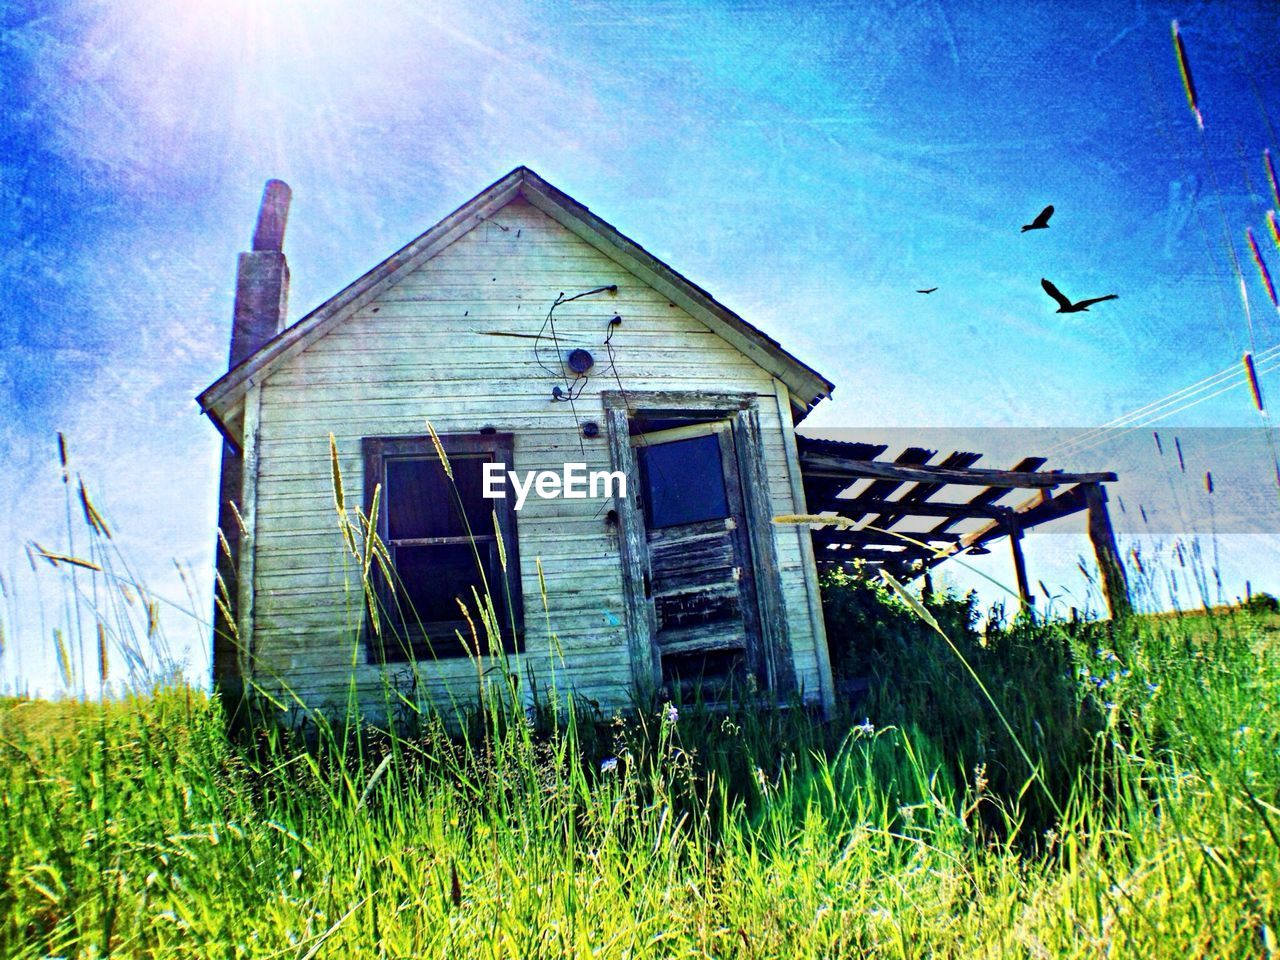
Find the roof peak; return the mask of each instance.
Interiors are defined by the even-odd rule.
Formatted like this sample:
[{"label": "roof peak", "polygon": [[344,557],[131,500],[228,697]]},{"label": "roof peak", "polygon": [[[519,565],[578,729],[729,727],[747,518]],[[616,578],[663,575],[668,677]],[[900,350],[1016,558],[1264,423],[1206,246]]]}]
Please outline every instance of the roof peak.
[{"label": "roof peak", "polygon": [[713,296],[649,252],[523,163],[509,171],[415,239],[280,333],[202,392],[198,398],[203,410],[216,418],[232,407],[252,379],[263,376],[373,298],[384,285],[396,281],[470,231],[482,220],[520,196],[641,280],[663,294],[786,385],[800,417],[834,388],[830,381],[783,349],[779,343],[716,300]]}]

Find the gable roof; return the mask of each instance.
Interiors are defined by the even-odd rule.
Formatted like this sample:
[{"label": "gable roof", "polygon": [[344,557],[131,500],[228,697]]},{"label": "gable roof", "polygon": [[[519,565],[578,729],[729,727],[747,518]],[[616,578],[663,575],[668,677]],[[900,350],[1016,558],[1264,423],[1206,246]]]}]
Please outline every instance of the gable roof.
[{"label": "gable roof", "polygon": [[521,166],[507,174],[301,319],[285,329],[203,391],[196,400],[225,434],[232,415],[251,383],[259,381],[374,298],[385,288],[419,267],[517,197],[521,197],[675,303],[787,386],[798,420],[835,388],[832,383],[712,296],[527,167]]}]

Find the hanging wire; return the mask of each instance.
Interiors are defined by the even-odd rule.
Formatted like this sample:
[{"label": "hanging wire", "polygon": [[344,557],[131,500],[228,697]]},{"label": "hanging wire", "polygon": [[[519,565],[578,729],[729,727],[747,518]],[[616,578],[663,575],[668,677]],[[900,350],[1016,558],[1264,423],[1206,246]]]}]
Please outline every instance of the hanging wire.
[{"label": "hanging wire", "polygon": [[615,315],[609,320],[606,328],[607,334],[603,342],[609,361],[609,371],[613,376],[621,394],[626,408],[630,410],[630,403],[624,386],[617,371],[616,359],[611,342],[616,329],[622,325],[622,319],[620,315]]},{"label": "hanging wire", "polygon": [[[590,378],[585,375],[570,377],[570,371],[566,368],[565,359],[555,326],[555,310],[562,305],[586,297],[605,292],[617,292],[617,284],[609,284],[566,297],[564,292],[560,292],[550,307],[540,329],[534,340],[533,350],[536,363],[551,376],[563,382],[553,387],[552,402],[568,402],[573,417],[580,450],[585,458],[585,447],[582,436],[581,422],[577,416],[575,402],[581,395]],[[549,327],[559,369],[552,368],[544,362],[540,352],[541,342]]]},{"label": "hanging wire", "polygon": [[[609,361],[609,368],[606,374],[612,376],[622,396],[625,409],[630,413],[633,408],[625,386],[617,369],[616,356],[612,343],[613,338],[618,329],[623,325],[623,318],[616,314],[606,324],[606,335],[603,342]],[[649,447],[648,437],[643,432],[635,435],[635,446],[642,448]],[[658,465],[659,476],[660,480],[666,480],[665,471]],[[596,517],[604,510],[605,502],[597,512]],[[654,465],[650,464],[645,469],[653,469]]]},{"label": "hanging wire", "polygon": [[[581,394],[581,387],[574,395],[569,374],[565,366],[565,360],[561,351],[555,324],[555,310],[562,305],[589,296],[604,292],[617,292],[617,284],[602,286],[567,297],[561,292],[552,304],[534,341],[534,352],[535,360],[541,368],[551,376],[562,380],[564,384],[564,392],[571,395],[563,399],[569,400]],[[550,327],[550,337],[555,347],[557,359],[558,370],[549,366],[543,361],[540,351],[541,341]]]}]

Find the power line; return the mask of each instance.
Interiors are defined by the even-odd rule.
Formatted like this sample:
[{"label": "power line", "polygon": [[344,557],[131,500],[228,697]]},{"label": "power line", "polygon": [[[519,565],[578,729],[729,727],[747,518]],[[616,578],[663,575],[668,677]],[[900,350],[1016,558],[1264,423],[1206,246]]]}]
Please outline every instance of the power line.
[{"label": "power line", "polygon": [[[1236,363],[1168,395],[1126,413],[1098,427],[1051,447],[1048,452],[1093,448],[1117,431],[1140,428],[1224,393],[1248,381],[1241,364]],[[1253,357],[1258,373],[1268,372],[1280,366],[1280,344],[1276,344]]]}]

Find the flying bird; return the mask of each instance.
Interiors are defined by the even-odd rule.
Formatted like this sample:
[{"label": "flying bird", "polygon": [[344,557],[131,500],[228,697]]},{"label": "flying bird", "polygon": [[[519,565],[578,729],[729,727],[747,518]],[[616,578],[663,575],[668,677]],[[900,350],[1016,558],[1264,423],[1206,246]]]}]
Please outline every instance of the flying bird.
[{"label": "flying bird", "polygon": [[1053,283],[1042,277],[1041,284],[1046,293],[1060,305],[1056,313],[1069,313],[1087,311],[1090,305],[1109,300],[1118,299],[1118,296],[1113,294],[1100,297],[1082,300],[1074,303],[1067,298]]},{"label": "flying bird", "polygon": [[916,292],[922,294],[929,294],[937,290],[939,288],[935,286],[936,287],[925,289],[917,289]]},{"label": "flying bird", "polygon": [[1026,224],[1021,227],[1021,232],[1026,232],[1031,230],[1046,229],[1049,227],[1049,220],[1052,216],[1055,209],[1052,204],[1045,207],[1030,224]]}]

